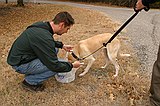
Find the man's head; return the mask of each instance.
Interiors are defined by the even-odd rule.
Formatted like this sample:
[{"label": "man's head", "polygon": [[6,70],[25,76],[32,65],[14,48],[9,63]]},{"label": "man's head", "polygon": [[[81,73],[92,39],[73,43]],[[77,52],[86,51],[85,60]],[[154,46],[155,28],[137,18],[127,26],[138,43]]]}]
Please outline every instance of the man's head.
[{"label": "man's head", "polygon": [[61,12],[57,14],[52,21],[53,21],[53,27],[52,25],[54,32],[55,33],[59,35],[62,35],[63,33],[67,33],[67,32],[74,23],[75,23],[74,20],[71,15],[67,12]]}]

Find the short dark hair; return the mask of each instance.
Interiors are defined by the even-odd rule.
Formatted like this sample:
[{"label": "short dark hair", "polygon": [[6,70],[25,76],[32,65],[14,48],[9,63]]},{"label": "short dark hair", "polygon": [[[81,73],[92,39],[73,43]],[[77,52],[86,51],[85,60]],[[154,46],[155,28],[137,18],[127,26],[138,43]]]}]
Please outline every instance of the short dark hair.
[{"label": "short dark hair", "polygon": [[64,12],[60,12],[56,15],[52,21],[55,23],[53,24],[58,24],[62,22],[64,22],[66,28],[66,26],[68,26],[73,25],[75,22],[71,15],[67,12],[66,11]]}]

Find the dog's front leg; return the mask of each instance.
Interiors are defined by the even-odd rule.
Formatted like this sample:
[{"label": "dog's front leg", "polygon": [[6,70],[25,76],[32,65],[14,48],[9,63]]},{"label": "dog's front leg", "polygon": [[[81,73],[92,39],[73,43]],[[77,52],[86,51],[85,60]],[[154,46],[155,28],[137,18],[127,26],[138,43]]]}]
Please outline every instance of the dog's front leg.
[{"label": "dog's front leg", "polygon": [[88,59],[87,57],[88,62],[87,67],[83,70],[85,71],[78,76],[84,76],[89,70],[95,60],[96,59],[92,56],[91,55]]}]

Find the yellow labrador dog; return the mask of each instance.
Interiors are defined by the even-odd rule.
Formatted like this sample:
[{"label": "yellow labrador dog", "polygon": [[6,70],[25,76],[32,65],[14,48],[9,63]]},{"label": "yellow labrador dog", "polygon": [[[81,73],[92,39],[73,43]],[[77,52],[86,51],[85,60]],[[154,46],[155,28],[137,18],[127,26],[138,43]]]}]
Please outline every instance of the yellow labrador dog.
[{"label": "yellow labrador dog", "polygon": [[[74,45],[73,52],[77,55],[75,56],[79,57],[83,58],[83,57],[88,55],[92,53],[96,50],[102,46],[103,46],[103,43],[105,43],[111,38],[112,34],[110,33],[104,33],[102,34],[96,35],[87,39],[83,40],[78,42],[78,44]],[[118,74],[119,68],[119,66],[116,60],[117,60],[116,57],[117,59],[118,52],[120,48],[120,42],[116,37],[111,43],[107,44],[107,46],[103,48],[104,53],[106,62],[104,66],[100,68],[104,68],[111,62],[115,67],[116,72],[114,76],[115,78]],[[85,69],[83,70],[85,71],[78,76],[82,76],[86,74],[87,73],[94,62],[95,61],[95,57],[96,55],[94,54],[92,55],[88,56],[90,57],[85,58],[86,59],[88,63]],[[67,53],[66,56],[67,60],[70,61],[75,61],[75,59],[71,54]]]}]

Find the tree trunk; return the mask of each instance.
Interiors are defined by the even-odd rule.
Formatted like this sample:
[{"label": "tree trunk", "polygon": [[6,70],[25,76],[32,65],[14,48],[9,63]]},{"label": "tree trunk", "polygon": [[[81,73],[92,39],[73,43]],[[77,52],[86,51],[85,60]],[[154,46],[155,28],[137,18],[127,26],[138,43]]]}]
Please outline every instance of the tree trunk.
[{"label": "tree trunk", "polygon": [[21,6],[19,7],[24,6],[23,1],[24,0],[17,0],[17,6]]}]

